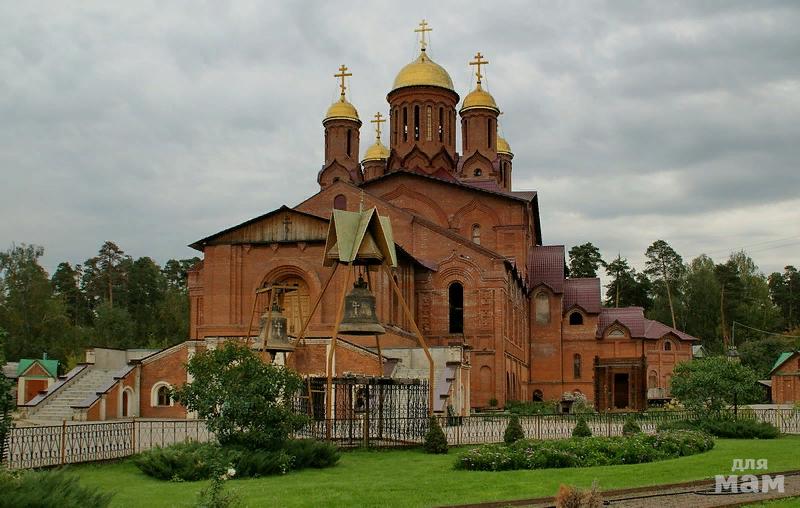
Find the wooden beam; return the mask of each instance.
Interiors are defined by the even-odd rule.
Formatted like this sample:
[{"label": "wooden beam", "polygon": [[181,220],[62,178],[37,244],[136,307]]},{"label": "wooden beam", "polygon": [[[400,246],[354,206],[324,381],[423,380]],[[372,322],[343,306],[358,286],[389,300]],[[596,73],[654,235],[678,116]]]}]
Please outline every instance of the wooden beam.
[{"label": "wooden beam", "polygon": [[399,288],[393,278],[388,266],[384,263],[382,266],[389,280],[392,287],[400,302],[406,317],[409,321],[428,360],[429,364],[429,415],[433,415],[434,387],[434,363],[426,342],[414,319],[413,315],[406,302]]},{"label": "wooden beam", "polygon": [[342,286],[336,318],[327,358],[327,376],[326,399],[326,435],[327,439],[331,439],[332,400],[333,398],[333,376],[334,354],[340,323],[342,319],[344,310],[344,303],[350,279],[350,271],[346,271]]},{"label": "wooden beam", "polygon": [[[298,344],[304,339],[307,328],[311,320],[331,282],[336,272],[339,265],[336,262],[330,275],[323,286],[320,293],[316,299],[313,306],[300,331],[296,340]],[[298,305],[302,313],[302,302],[299,301]]]}]

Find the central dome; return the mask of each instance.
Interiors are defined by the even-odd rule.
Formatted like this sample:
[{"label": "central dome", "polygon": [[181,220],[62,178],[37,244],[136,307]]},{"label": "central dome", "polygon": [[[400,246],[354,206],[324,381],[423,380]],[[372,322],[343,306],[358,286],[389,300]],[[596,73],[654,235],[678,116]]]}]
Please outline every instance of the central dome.
[{"label": "central dome", "polygon": [[455,91],[452,80],[450,76],[445,69],[431,60],[423,50],[417,59],[402,68],[395,78],[392,90],[413,86],[435,86]]}]

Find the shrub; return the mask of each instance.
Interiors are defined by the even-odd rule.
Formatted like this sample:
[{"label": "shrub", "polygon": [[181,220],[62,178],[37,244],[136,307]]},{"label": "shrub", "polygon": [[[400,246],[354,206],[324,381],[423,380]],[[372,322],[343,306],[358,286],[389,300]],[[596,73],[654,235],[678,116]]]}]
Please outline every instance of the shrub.
[{"label": "shrub", "polygon": [[555,499],[556,508],[599,508],[603,506],[603,502],[602,497],[596,482],[593,482],[592,487],[588,490],[583,490],[576,487],[561,485]]},{"label": "shrub", "polygon": [[224,492],[225,481],[233,477],[236,473],[234,469],[223,470],[220,466],[214,470],[211,484],[206,488],[200,491],[197,502],[195,504],[195,508],[232,508],[241,505],[239,497],[234,492]]},{"label": "shrub", "polygon": [[506,404],[506,408],[511,414],[524,415],[549,414],[554,414],[558,413],[558,403],[553,401],[536,401],[532,402],[518,401],[510,401]]},{"label": "shrub", "polygon": [[572,437],[592,437],[592,432],[583,416],[579,416],[577,422],[576,426],[573,430]]},{"label": "shrub", "polygon": [[429,429],[425,436],[423,448],[427,453],[438,454],[444,454],[448,453],[448,444],[445,436],[436,418],[434,417],[430,417],[429,422]]},{"label": "shrub", "polygon": [[519,469],[535,469],[577,467],[643,463],[695,454],[710,450],[714,445],[713,439],[707,434],[691,431],[677,431],[654,435],[648,435],[641,433],[625,437],[590,437],[548,441],[536,440],[521,440],[509,446],[497,445],[487,445],[471,449],[460,455],[455,465],[457,469],[496,471]]},{"label": "shrub", "polygon": [[[172,480],[193,481],[210,478],[215,468],[221,462],[233,463],[236,457],[226,457],[227,453],[217,444],[208,443],[186,442],[162,448],[157,446],[135,456],[132,461],[141,471],[150,476],[163,480]],[[234,459],[227,462],[227,458]]]},{"label": "shrub", "polygon": [[642,432],[641,428],[633,416],[628,416],[626,419],[622,429],[623,435],[630,435],[637,434]]},{"label": "shrub", "polygon": [[489,399],[489,406],[493,408],[497,407],[498,406],[498,402],[497,398],[493,397]]},{"label": "shrub", "polygon": [[507,444],[511,444],[521,439],[525,439],[525,435],[521,425],[518,417],[515,415],[510,418],[507,426],[504,433],[504,442]]},{"label": "shrub", "polygon": [[274,451],[272,450],[249,450],[241,452],[235,464],[236,475],[243,477],[257,477],[284,474],[293,468],[293,457],[283,450]]},{"label": "shrub", "polygon": [[779,437],[780,431],[770,423],[749,419],[702,418],[695,420],[680,420],[663,424],[659,426],[659,432],[671,430],[699,430],[718,437],[726,438],[749,439],[773,439]]},{"label": "shrub", "polygon": [[0,508],[102,508],[109,505],[113,494],[98,491],[98,490],[80,485],[78,477],[56,470],[39,472],[28,471],[17,474],[0,471]]},{"label": "shrub", "polygon": [[293,469],[314,468],[324,468],[333,466],[339,461],[340,457],[339,449],[335,445],[323,441],[319,441],[311,439],[304,439],[300,440],[289,440],[286,444],[286,451],[293,459]]}]

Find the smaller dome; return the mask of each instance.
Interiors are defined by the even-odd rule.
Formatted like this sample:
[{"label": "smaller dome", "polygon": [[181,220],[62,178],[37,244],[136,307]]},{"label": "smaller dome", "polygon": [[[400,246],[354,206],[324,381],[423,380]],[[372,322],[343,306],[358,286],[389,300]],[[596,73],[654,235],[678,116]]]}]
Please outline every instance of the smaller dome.
[{"label": "smaller dome", "polygon": [[388,148],[378,139],[373,145],[368,148],[363,159],[362,158],[362,163],[364,162],[380,160],[384,160],[388,158],[390,153]]},{"label": "smaller dome", "polygon": [[478,108],[495,110],[495,112],[499,113],[499,109],[494,99],[491,94],[481,88],[480,83],[476,88],[465,97],[460,112],[463,112],[472,109],[478,109]]},{"label": "smaller dome", "polygon": [[342,97],[341,99],[333,103],[328,109],[323,122],[335,119],[343,119],[352,120],[360,122],[360,120],[356,108]]},{"label": "smaller dome", "polygon": [[435,86],[455,91],[451,77],[444,68],[431,60],[423,50],[417,59],[403,67],[397,75],[393,85],[392,90],[412,86]]},{"label": "smaller dome", "polygon": [[506,140],[498,135],[496,143],[497,145],[497,153],[512,155],[514,154],[511,151],[510,146]]}]

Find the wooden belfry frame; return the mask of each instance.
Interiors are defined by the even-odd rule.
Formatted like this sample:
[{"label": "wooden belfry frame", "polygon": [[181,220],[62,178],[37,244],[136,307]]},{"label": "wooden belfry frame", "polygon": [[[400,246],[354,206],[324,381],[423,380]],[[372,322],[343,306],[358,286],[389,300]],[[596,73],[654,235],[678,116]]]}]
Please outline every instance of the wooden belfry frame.
[{"label": "wooden belfry frame", "polygon": [[[267,304],[264,312],[271,312],[273,302],[279,301],[280,298],[288,293],[299,291],[299,287],[294,285],[268,283],[256,290],[255,293],[246,337],[248,348],[252,337],[254,319],[258,310],[258,305],[259,295],[266,293],[268,294]],[[266,346],[269,342],[272,336],[272,326],[268,326],[267,335],[262,346],[262,360],[266,361]],[[302,305],[298,305],[298,309],[301,321],[305,322],[302,315]],[[273,363],[276,359],[272,358]]]},{"label": "wooden belfry frame", "polygon": [[[327,357],[326,420],[332,420],[334,355],[341,322],[343,317],[345,298],[352,282],[351,277],[357,266],[364,266],[369,286],[372,290],[368,266],[378,266],[384,272],[428,360],[429,366],[428,408],[429,415],[433,413],[434,389],[434,363],[427,344],[415,321],[411,311],[391,273],[391,268],[397,267],[397,256],[389,218],[379,216],[377,209],[373,208],[365,211],[351,212],[340,210],[333,210],[328,232],[323,263],[326,266],[334,266],[332,271],[314,302],[297,338],[298,343],[303,340],[308,326],[331,282],[342,265],[352,267],[345,275],[338,301],[337,313],[331,338],[331,345]],[[381,372],[383,367],[379,336],[375,335]]]}]

